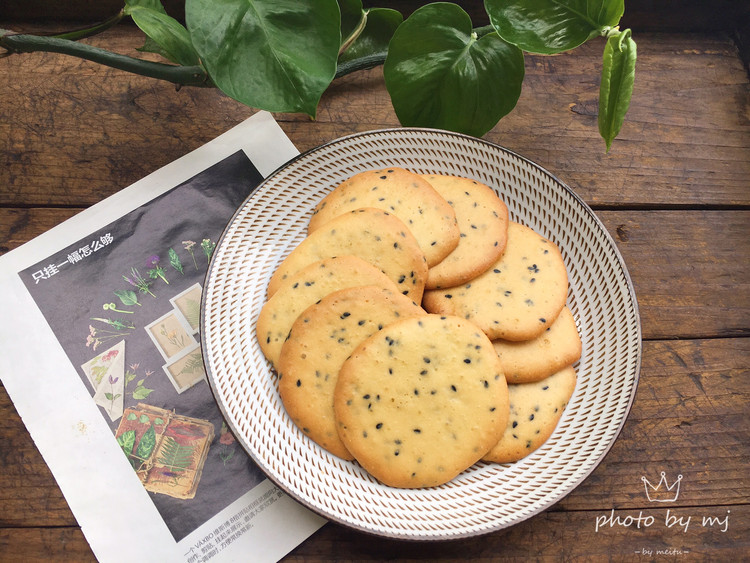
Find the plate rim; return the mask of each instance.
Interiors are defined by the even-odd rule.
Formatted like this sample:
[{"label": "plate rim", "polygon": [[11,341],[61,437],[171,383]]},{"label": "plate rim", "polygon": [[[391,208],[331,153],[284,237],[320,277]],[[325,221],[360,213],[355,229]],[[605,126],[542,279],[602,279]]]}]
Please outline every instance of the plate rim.
[{"label": "plate rim", "polygon": [[[415,543],[426,542],[447,542],[477,537],[506,530],[527,521],[554,506],[571,494],[600,466],[618,439],[630,414],[640,380],[643,351],[642,328],[638,300],[629,270],[613,237],[593,210],[573,189],[543,166],[524,156],[495,142],[465,134],[441,129],[421,127],[388,127],[347,134],[301,152],[280,165],[257,184],[240,204],[225,225],[210,259],[202,287],[206,288],[214,270],[219,249],[237,219],[250,200],[278,175],[284,169],[316,152],[323,151],[334,145],[358,138],[403,133],[438,135],[463,139],[509,155],[536,169],[562,188],[586,214],[595,225],[607,243],[621,270],[632,310],[636,341],[632,387],[620,421],[609,441],[594,461],[555,498],[541,503],[522,518],[515,521],[482,529],[449,533],[439,536],[380,531],[355,524],[313,505],[291,488],[278,481],[262,460],[258,459],[243,440],[237,440],[253,462],[271,482],[298,503],[326,520],[373,537],[392,539]],[[203,362],[209,389],[225,421],[236,438],[237,430],[219,395],[214,376],[206,358],[206,354],[202,354]],[[207,291],[202,291],[200,306],[200,322],[201,334],[205,334]]]}]

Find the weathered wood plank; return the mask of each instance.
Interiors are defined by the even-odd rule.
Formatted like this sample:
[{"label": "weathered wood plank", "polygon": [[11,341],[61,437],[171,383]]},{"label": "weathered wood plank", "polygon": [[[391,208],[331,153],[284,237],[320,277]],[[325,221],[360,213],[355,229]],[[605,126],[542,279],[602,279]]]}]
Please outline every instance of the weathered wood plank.
[{"label": "weathered wood plank", "polygon": [[[406,562],[441,560],[455,562],[476,561],[621,561],[658,560],[665,557],[688,556],[689,561],[707,561],[736,560],[750,553],[748,516],[750,507],[743,506],[719,506],[709,511],[689,508],[670,510],[671,520],[667,520],[666,509],[649,509],[641,511],[571,512],[548,511],[510,529],[478,538],[433,543],[407,542],[375,538],[329,523],[284,558],[285,563],[308,561],[385,561],[396,560]],[[639,529],[632,521],[640,517],[643,523]],[[610,518],[614,524],[611,528],[601,517]],[[687,531],[679,523],[689,521]],[[618,524],[617,517],[621,523],[632,522],[627,526]],[[716,520],[703,522],[704,517]]]},{"label": "weathered wood plank", "polygon": [[[626,263],[635,288],[640,310],[644,337],[648,339],[671,338],[697,338],[738,335],[747,335],[750,331],[750,264],[746,258],[750,253],[750,211],[693,211],[683,210],[639,212],[602,210],[597,213],[615,241]],[[46,208],[0,209],[0,254],[17,246],[73,215],[79,209],[50,209]]]},{"label": "weathered wood plank", "polygon": [[80,528],[72,527],[48,528],[0,528],[0,552],[4,561],[22,561],[27,563],[68,562],[95,562],[96,560]]},{"label": "weathered wood plank", "polygon": [[599,216],[616,242],[630,273],[635,288],[645,338],[661,338],[747,335],[750,330],[750,264],[747,259],[750,254],[750,211],[666,211],[630,212],[598,211]]},{"label": "weathered wood plank", "polygon": [[44,208],[0,208],[0,255],[5,253],[40,235],[81,211],[81,208],[60,208],[56,209]]},{"label": "weathered wood plank", "polygon": [[[596,110],[602,43],[598,40],[568,53],[554,57],[526,56],[526,81],[518,106],[485,137],[546,166],[594,205],[675,205],[698,204],[725,205],[750,203],[750,125],[746,119],[750,100],[750,84],[736,49],[729,39],[710,36],[644,34],[638,37],[639,57],[635,95],[624,128],[608,155],[596,130]],[[0,87],[0,205],[89,205],[200,145],[254,112],[214,90],[185,88],[176,93],[173,86],[56,54],[27,54],[0,59],[0,70],[7,78]],[[379,68],[339,79],[322,98],[314,128],[304,116],[282,114],[277,119],[301,151],[356,131],[398,126]],[[90,42],[132,55],[142,40],[131,26],[120,26]]]},{"label": "weathered wood plank", "polygon": [[[672,480],[679,474],[685,476],[677,507],[708,507],[712,505],[750,505],[750,486],[746,473],[750,458],[750,422],[745,413],[750,398],[750,339],[731,339],[645,342],[640,383],[633,407],[621,434],[604,460],[580,486],[551,510],[556,511],[607,511],[613,508],[632,510],[650,508],[640,477],[658,481],[660,471],[665,471]],[[0,442],[8,445],[0,450],[0,527],[71,526],[76,522],[51,474],[17,414],[4,388],[0,386]]]},{"label": "weathered wood plank", "polygon": [[[667,557],[698,561],[726,561],[741,560],[750,553],[750,508],[746,505],[715,506],[710,510],[691,508],[654,508],[640,511],[622,510],[598,512],[586,511],[566,512],[548,511],[510,529],[476,538],[443,542],[407,542],[373,537],[330,523],[326,525],[281,560],[288,563],[314,561],[440,561],[452,562],[477,561],[602,561],[656,560]],[[81,562],[96,561],[79,527],[59,528],[36,528],[0,529],[0,550],[7,560],[29,562],[70,561]]]}]

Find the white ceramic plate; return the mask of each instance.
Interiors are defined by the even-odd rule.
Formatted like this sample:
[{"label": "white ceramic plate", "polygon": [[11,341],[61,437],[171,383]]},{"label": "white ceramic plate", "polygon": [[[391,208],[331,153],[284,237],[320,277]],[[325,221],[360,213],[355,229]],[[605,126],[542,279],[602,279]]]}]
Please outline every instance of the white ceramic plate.
[{"label": "white ceramic plate", "polygon": [[[427,129],[398,128],[347,136],[300,155],[268,177],[241,206],[215,249],[203,293],[202,328],[203,351],[209,382],[226,420],[251,457],[273,482],[302,504],[329,519],[372,534],[402,539],[435,540],[479,535],[514,525],[553,505],[569,493],[599,464],[620,432],[635,394],[641,358],[640,324],[635,296],[625,265],[611,237],[588,206],[565,185],[536,164],[498,146],[473,137]],[[447,484],[429,489],[394,489],[378,483],[355,463],[344,461],[324,451],[297,429],[285,412],[277,391],[277,381],[255,339],[255,321],[264,302],[267,282],[278,264],[304,237],[311,210],[321,198],[343,180],[360,171],[397,165],[419,173],[455,174],[472,178],[491,186],[507,204],[512,220],[525,224],[556,243],[562,251],[569,274],[570,288],[567,303],[577,320],[583,343],[576,390],[550,440],[526,458],[513,464],[478,463]]]}]

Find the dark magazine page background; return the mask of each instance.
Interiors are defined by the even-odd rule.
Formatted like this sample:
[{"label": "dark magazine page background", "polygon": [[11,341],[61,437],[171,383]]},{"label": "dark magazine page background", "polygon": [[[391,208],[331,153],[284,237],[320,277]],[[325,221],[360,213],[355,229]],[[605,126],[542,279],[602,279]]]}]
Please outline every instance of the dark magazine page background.
[{"label": "dark magazine page background", "polygon": [[[262,176],[243,152],[236,153],[87,237],[19,274],[99,409],[123,449],[123,463],[131,463],[177,542],[259,483],[265,478],[228,432],[203,373],[196,309],[213,247],[238,207],[262,180]],[[55,373],[28,374],[42,384]]]}]

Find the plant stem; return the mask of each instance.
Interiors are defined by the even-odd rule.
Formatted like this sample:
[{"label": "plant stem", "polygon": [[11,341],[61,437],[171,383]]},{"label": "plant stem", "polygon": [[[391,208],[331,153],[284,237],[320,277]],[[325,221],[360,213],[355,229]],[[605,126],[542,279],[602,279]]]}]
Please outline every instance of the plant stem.
[{"label": "plant stem", "polygon": [[[59,34],[54,36],[39,36],[27,34],[15,34],[6,30],[0,30],[0,46],[8,51],[0,57],[15,54],[35,52],[53,52],[69,55],[135,74],[167,81],[180,85],[210,87],[214,86],[207,73],[201,66],[186,66],[158,63],[122,55],[73,40],[91,36],[115,25],[122,16],[122,12],[108,20],[91,28]],[[370,69],[384,64],[387,54],[386,50],[342,63],[338,66],[335,76],[337,78],[362,70]],[[491,26],[485,26],[473,29],[479,38],[495,30]]]},{"label": "plant stem", "polygon": [[122,20],[125,14],[123,10],[120,10],[117,14],[102,22],[88,28],[78,29],[60,33],[50,34],[50,36],[62,39],[74,40],[78,40],[96,35],[113,27]]},{"label": "plant stem", "polygon": [[70,55],[131,73],[167,81],[180,85],[201,86],[213,86],[206,72],[201,66],[182,66],[153,62],[122,55],[93,46],[57,37],[48,37],[23,34],[8,34],[0,35],[0,47],[6,48],[9,54],[35,52],[52,52]]}]

